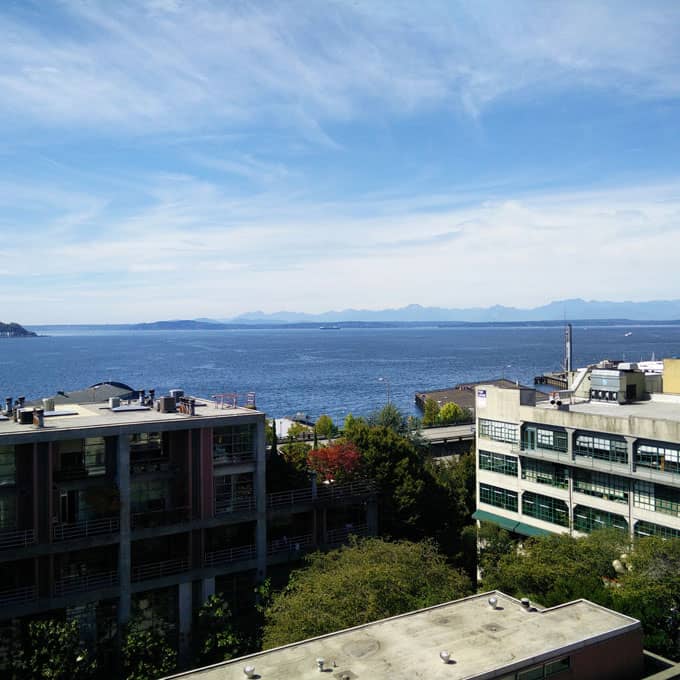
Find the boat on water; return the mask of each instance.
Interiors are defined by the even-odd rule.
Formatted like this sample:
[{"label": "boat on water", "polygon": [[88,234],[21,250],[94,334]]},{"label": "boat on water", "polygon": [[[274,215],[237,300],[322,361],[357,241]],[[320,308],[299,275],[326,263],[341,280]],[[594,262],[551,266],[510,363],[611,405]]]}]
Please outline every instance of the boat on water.
[{"label": "boat on water", "polygon": [[324,330],[340,330],[341,327],[336,325],[323,325],[319,327],[319,329]]}]

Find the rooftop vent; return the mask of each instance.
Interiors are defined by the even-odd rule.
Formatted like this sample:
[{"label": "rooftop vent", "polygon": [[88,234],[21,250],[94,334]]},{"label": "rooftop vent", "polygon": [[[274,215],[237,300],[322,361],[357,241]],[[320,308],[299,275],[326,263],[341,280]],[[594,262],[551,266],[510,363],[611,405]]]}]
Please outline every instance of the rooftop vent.
[{"label": "rooftop vent", "polygon": [[449,664],[451,659],[451,654],[447,651],[444,650],[440,651],[439,656],[441,660],[444,664]]},{"label": "rooftop vent", "polygon": [[170,396],[161,396],[157,403],[157,409],[162,413],[172,413],[176,412],[176,401],[174,397]]},{"label": "rooftop vent", "polygon": [[171,389],[169,392],[170,396],[176,399],[177,400],[182,397],[184,396],[184,390],[180,389]]},{"label": "rooftop vent", "polygon": [[246,678],[252,679],[256,677],[255,671],[255,667],[251,665],[246,665],[243,669],[243,673],[245,674]]},{"label": "rooftop vent", "polygon": [[497,605],[498,601],[497,597],[493,596],[490,596],[487,601],[489,605],[490,609],[495,610],[497,609]]},{"label": "rooftop vent", "polygon": [[319,672],[324,672],[325,659],[323,658],[317,658],[316,661]]}]

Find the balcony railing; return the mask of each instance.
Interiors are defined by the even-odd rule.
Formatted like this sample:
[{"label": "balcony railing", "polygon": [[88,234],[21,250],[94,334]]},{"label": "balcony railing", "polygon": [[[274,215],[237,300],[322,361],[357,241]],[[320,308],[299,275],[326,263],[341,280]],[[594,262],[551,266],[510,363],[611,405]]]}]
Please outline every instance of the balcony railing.
[{"label": "balcony railing", "polygon": [[85,537],[118,533],[119,529],[119,521],[118,517],[108,517],[81,521],[73,523],[61,523],[53,526],[53,541],[62,541]]},{"label": "balcony railing", "polygon": [[165,526],[189,521],[191,517],[191,509],[188,507],[182,507],[173,509],[151,510],[131,514],[131,529],[138,529]]},{"label": "balcony railing", "polygon": [[106,469],[104,465],[93,465],[89,466],[83,465],[79,465],[80,466],[67,467],[55,470],[54,475],[56,481],[66,481],[82,479],[93,477],[98,477],[106,475]]},{"label": "balcony railing", "polygon": [[357,524],[359,525],[348,526],[327,531],[326,540],[327,545],[332,546],[339,546],[347,543],[350,535],[362,537],[368,535],[368,524]]},{"label": "balcony railing", "polygon": [[168,472],[177,470],[179,466],[172,465],[167,457],[158,457],[138,460],[130,462],[130,474],[135,475],[149,473]]},{"label": "balcony railing", "polygon": [[0,551],[14,548],[23,547],[36,543],[35,529],[28,529],[26,530],[20,530],[0,531]]},{"label": "balcony railing", "polygon": [[269,542],[267,548],[267,554],[272,555],[286,553],[295,554],[306,551],[314,546],[313,533],[289,537],[283,537]]},{"label": "balcony railing", "polygon": [[159,578],[170,575],[180,573],[187,570],[189,566],[189,561],[185,558],[174,559],[139,565],[132,567],[132,571],[131,578],[133,582]]},{"label": "balcony railing", "polygon": [[241,546],[206,552],[204,558],[204,566],[208,567],[212,567],[244,560],[254,559],[256,555],[256,545]]},{"label": "balcony railing", "polygon": [[37,586],[26,586],[24,587],[6,588],[0,589],[0,605],[5,606],[14,604],[18,604],[35,601],[37,598]]},{"label": "balcony railing", "polygon": [[274,493],[267,496],[267,507],[273,509],[285,507],[303,503],[308,503],[314,500],[322,500],[322,501],[368,495],[374,491],[375,486],[370,480],[360,480],[341,484],[318,484],[316,492],[316,497],[314,497],[311,487]]},{"label": "balcony railing", "polygon": [[213,460],[214,464],[235,464],[253,462],[255,459],[255,452],[251,451],[235,453],[227,452],[216,449],[213,452]]},{"label": "balcony railing", "polygon": [[114,587],[119,584],[119,579],[117,571],[98,572],[64,577],[58,580],[54,584],[54,596],[59,597],[69,595],[75,593],[85,592],[107,588]]},{"label": "balcony railing", "polygon": [[217,495],[215,498],[215,516],[219,516],[239,512],[255,511],[256,507],[256,500],[254,496],[234,497],[230,495]]}]

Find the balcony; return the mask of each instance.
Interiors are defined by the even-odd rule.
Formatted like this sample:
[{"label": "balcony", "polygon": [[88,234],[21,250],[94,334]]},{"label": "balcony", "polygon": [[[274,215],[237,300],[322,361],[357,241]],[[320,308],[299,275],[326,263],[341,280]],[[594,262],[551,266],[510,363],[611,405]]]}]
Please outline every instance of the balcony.
[{"label": "balcony", "polygon": [[101,518],[81,521],[73,523],[61,523],[53,525],[52,534],[55,542],[87,537],[92,536],[98,536],[118,533],[119,529],[119,521],[118,517]]},{"label": "balcony", "polygon": [[150,510],[142,512],[133,513],[131,516],[131,526],[132,530],[165,526],[191,521],[191,507],[182,507],[170,509]]},{"label": "balcony", "polygon": [[250,560],[256,557],[256,545],[241,546],[206,552],[204,558],[204,566],[209,567],[215,567],[221,565],[228,564],[244,560]]},{"label": "balcony", "polygon": [[131,581],[136,582],[159,578],[187,571],[189,567],[189,560],[184,557],[156,562],[143,564],[132,567]]},{"label": "balcony", "polygon": [[284,537],[268,542],[267,551],[268,556],[283,554],[295,555],[308,550],[314,547],[314,538],[312,533],[289,537]]},{"label": "balcony", "polygon": [[177,465],[172,465],[167,457],[151,457],[130,462],[130,471],[131,475],[136,475],[154,473],[171,472],[175,472],[179,469]]},{"label": "balcony", "polygon": [[317,491],[317,498],[320,500],[329,500],[369,495],[375,491],[375,487],[374,483],[368,480],[359,480],[342,484],[333,483],[329,484],[319,484]]},{"label": "balcony", "polygon": [[349,543],[348,542],[349,536],[355,535],[353,536],[363,537],[368,536],[368,524],[357,524],[359,525],[348,526],[327,531],[326,542],[329,547],[335,547]]},{"label": "balcony", "polygon": [[64,577],[58,580],[54,584],[53,591],[55,597],[61,597],[77,593],[86,592],[115,587],[119,585],[119,579],[117,571],[112,571],[96,572]]},{"label": "balcony", "polygon": [[256,498],[252,496],[234,497],[230,494],[219,494],[215,497],[214,512],[215,517],[217,517],[239,512],[251,512],[256,510]]},{"label": "balcony", "polygon": [[213,461],[215,465],[250,463],[255,461],[255,451],[250,451],[234,453],[216,447],[213,452]]},{"label": "balcony", "polygon": [[36,542],[35,529],[27,529],[25,530],[20,530],[0,531],[0,551],[29,546]]},{"label": "balcony", "polygon": [[5,606],[21,604],[35,601],[37,598],[37,586],[26,586],[24,587],[4,588],[0,590],[0,606]]}]

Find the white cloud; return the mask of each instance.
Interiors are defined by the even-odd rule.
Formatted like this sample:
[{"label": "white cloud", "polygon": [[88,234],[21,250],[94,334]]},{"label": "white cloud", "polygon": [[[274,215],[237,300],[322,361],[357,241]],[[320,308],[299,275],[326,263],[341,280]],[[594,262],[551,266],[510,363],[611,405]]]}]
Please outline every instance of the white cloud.
[{"label": "white cloud", "polygon": [[527,91],[589,86],[615,89],[635,97],[677,97],[680,92],[680,8],[670,3],[514,3],[386,2],[272,3],[170,2],[86,3],[72,0],[54,29],[47,16],[33,15],[32,22],[7,13],[0,15],[0,29],[5,37],[0,79],[3,96],[0,108],[6,118],[27,116],[48,123],[75,123],[150,131],[216,127],[251,128],[259,123],[285,128],[296,127],[312,140],[333,143],[323,129],[326,122],[348,120],[382,110],[403,115],[442,106],[461,108],[476,116],[499,97]]}]

